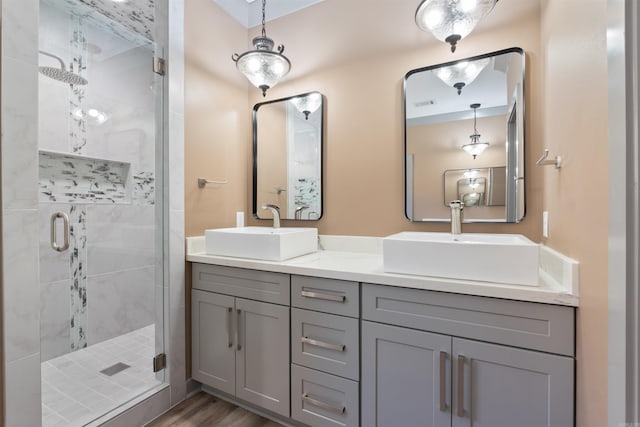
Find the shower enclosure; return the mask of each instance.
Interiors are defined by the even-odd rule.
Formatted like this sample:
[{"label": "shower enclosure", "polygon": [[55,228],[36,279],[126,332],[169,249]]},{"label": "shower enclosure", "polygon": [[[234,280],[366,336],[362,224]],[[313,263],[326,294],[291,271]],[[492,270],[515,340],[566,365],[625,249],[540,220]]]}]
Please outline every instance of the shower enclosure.
[{"label": "shower enclosure", "polygon": [[[154,0],[119,2],[108,0],[40,0],[39,22],[38,143],[38,188],[40,295],[40,346],[43,426],[86,425],[164,382],[163,371],[152,363],[155,356],[163,354],[163,289],[162,128],[162,75],[154,67]],[[156,365],[162,364],[162,356],[156,359]]]}]

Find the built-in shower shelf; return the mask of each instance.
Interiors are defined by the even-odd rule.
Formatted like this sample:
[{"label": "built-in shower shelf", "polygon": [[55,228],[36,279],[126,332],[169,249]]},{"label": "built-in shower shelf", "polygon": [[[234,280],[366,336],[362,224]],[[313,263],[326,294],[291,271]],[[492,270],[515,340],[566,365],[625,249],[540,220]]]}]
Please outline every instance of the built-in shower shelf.
[{"label": "built-in shower shelf", "polygon": [[131,163],[73,154],[44,150],[39,150],[39,200],[43,203],[108,203],[112,204],[123,203],[130,203],[131,199],[130,183]]}]

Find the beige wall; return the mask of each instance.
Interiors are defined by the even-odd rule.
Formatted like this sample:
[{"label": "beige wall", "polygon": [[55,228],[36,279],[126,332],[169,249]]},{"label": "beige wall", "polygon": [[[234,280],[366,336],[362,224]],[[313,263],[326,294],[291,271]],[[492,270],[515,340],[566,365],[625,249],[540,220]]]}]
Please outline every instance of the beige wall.
[{"label": "beige wall", "polygon": [[[540,243],[542,210],[550,212],[551,238],[544,242],[581,262],[581,306],[578,313],[577,360],[578,391],[577,424],[582,427],[606,426],[606,353],[607,161],[606,104],[607,90],[605,32],[606,0],[540,0],[542,7],[524,16],[510,10],[538,4],[538,0],[500,1],[490,16],[451,54],[445,45],[433,42],[430,36],[417,30],[412,20],[416,2],[353,0],[347,2],[324,1],[298,13],[267,23],[267,34],[286,47],[285,53],[292,60],[292,71],[286,79],[267,93],[267,100],[317,90],[326,96],[324,217],[314,224],[321,234],[369,235],[382,236],[404,230],[446,231],[449,224],[419,224],[407,222],[404,213],[402,110],[402,77],[412,69],[516,46],[524,49],[527,57],[526,115],[526,173],[527,217],[519,224],[465,224],[464,232],[521,233]],[[250,224],[266,224],[250,218],[251,200],[251,107],[264,99],[256,88],[247,88],[230,59],[231,53],[244,51],[257,28],[248,34],[209,0],[190,0],[186,6],[186,227],[187,235],[201,235],[204,229],[233,225],[236,210],[245,210]],[[534,163],[545,147],[566,159],[562,170],[536,167]],[[195,179],[201,175],[208,178],[229,178],[230,185],[197,190]],[[362,19],[361,10],[367,10],[367,19]]]},{"label": "beige wall", "polygon": [[598,427],[607,425],[607,248],[608,194],[607,101],[606,0],[544,0],[542,30],[544,93],[543,139],[552,154],[562,155],[564,165],[560,171],[546,166],[543,176],[543,207],[550,214],[550,238],[545,243],[580,261],[580,306],[577,319],[577,426]]},{"label": "beige wall", "polygon": [[[185,220],[186,236],[201,235],[206,228],[235,226],[235,211],[246,211],[251,182],[247,180],[251,164],[251,110],[247,98],[247,82],[236,70],[231,58],[232,53],[244,51],[248,31],[224,12],[211,0],[190,0],[185,2]],[[209,185],[202,190],[197,187],[198,176],[212,180],[229,180],[227,185]]]}]

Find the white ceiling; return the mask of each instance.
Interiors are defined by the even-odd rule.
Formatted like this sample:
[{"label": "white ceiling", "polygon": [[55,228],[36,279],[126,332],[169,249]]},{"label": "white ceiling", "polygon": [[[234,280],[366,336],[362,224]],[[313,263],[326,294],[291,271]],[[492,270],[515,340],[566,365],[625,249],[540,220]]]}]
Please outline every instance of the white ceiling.
[{"label": "white ceiling", "polygon": [[[262,16],[261,12],[262,4],[262,0],[214,0],[219,6],[240,23],[248,29],[255,26],[261,24]],[[265,12],[267,21],[269,21],[295,12],[325,0],[269,0],[266,4]]]}]

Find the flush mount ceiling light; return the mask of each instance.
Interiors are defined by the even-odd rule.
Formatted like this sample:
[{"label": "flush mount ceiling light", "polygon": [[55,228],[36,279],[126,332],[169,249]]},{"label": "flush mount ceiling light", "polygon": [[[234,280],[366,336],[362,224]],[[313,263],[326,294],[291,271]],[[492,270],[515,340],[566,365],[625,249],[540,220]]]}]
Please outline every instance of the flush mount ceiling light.
[{"label": "flush mount ceiling light", "polygon": [[455,53],[457,42],[468,35],[476,26],[493,8],[498,0],[422,0],[416,11],[415,18],[416,23],[419,28],[424,31],[429,31],[438,39],[451,45],[451,51]]},{"label": "flush mount ceiling light", "polygon": [[473,82],[484,68],[490,63],[491,59],[489,58],[482,59],[471,61],[462,61],[450,66],[437,68],[431,71],[448,86],[454,87],[460,96],[463,87],[467,86]]},{"label": "flush mount ceiling light", "polygon": [[240,72],[244,74],[253,85],[262,90],[263,96],[266,96],[266,91],[277,84],[279,80],[289,72],[291,66],[290,62],[282,53],[284,50],[284,45],[277,45],[277,51],[273,51],[274,41],[266,36],[265,23],[265,14],[266,0],[262,0],[262,32],[261,36],[255,37],[252,42],[255,50],[250,50],[240,55],[234,54],[232,58]]},{"label": "flush mount ceiling light", "polygon": [[470,135],[471,143],[463,145],[462,147],[468,154],[472,155],[474,159],[484,151],[490,144],[486,142],[479,142],[480,136],[477,130],[476,125],[477,118],[476,113],[481,104],[475,103],[470,105],[470,108],[472,108],[474,113],[474,134]]},{"label": "flush mount ceiling light", "polygon": [[310,114],[316,111],[320,107],[322,99],[320,93],[311,93],[306,95],[293,98],[290,101],[300,113],[304,114],[306,120],[308,120]]}]

